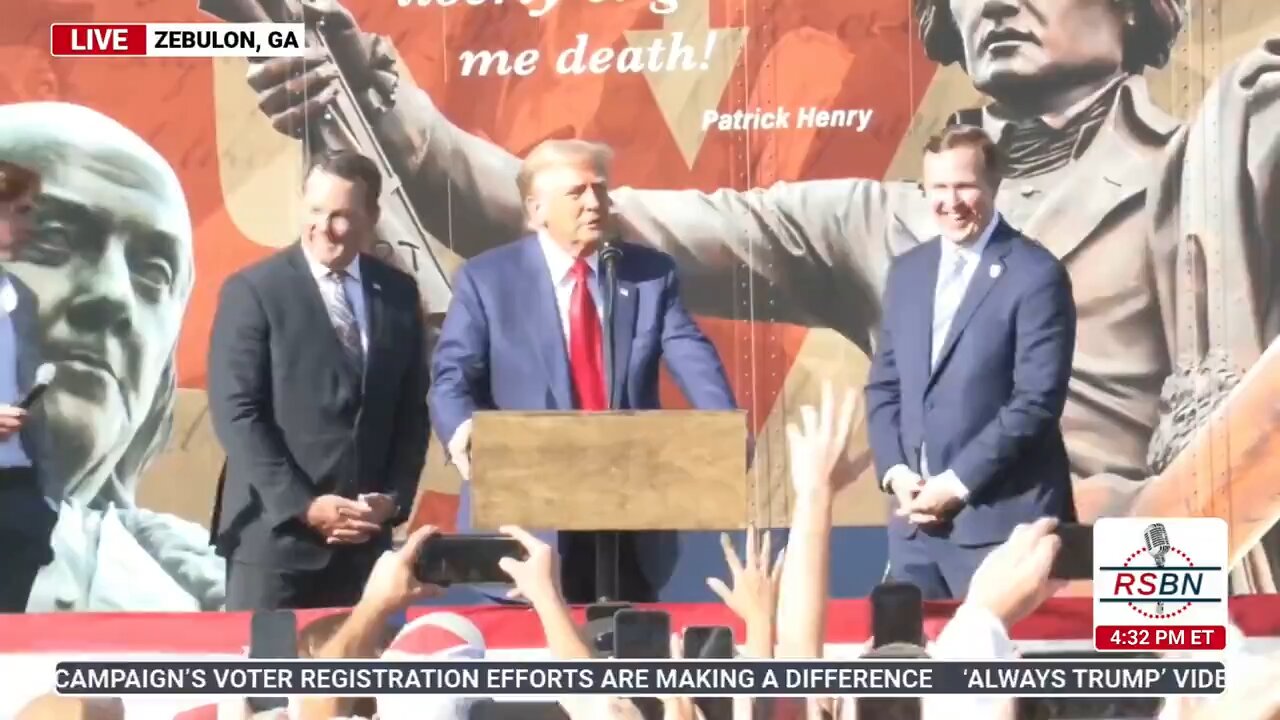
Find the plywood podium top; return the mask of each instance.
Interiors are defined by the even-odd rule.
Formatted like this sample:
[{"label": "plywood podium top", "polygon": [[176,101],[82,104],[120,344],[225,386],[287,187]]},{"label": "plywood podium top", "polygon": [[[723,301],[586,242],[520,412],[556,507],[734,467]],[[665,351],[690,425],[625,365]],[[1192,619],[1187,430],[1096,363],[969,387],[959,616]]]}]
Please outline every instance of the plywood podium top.
[{"label": "plywood podium top", "polygon": [[479,412],[474,415],[472,435],[472,527],[491,531],[506,523],[541,530],[727,530],[745,527],[749,515],[747,464],[748,446],[747,419],[745,411],[652,410],[601,412]]}]

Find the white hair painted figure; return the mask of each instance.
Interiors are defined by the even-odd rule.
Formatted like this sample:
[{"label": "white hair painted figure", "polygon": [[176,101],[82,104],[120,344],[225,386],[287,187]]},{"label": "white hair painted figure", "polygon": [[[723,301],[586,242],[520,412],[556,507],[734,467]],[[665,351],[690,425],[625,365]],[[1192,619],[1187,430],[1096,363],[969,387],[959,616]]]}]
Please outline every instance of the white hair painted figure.
[{"label": "white hair painted figure", "polygon": [[194,282],[192,223],[183,189],[171,165],[141,137],[118,122],[90,108],[66,103],[41,102],[0,105],[0,155],[38,171],[43,177],[28,241],[5,267],[34,291],[38,304],[37,342],[42,359],[57,366],[57,376],[39,403],[36,463],[45,494],[60,510],[53,540],[55,559],[37,578],[28,611],[83,609],[170,610],[219,608],[222,602],[224,570],[200,525],[136,507],[136,492],[144,468],[164,447],[171,431],[176,387],[175,356],[181,325]]}]

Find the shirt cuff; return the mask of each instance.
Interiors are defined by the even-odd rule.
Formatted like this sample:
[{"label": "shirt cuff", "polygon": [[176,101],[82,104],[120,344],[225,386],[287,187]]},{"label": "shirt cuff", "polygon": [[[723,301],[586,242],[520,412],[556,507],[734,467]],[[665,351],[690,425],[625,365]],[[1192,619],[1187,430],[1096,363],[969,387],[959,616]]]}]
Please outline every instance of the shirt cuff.
[{"label": "shirt cuff", "polygon": [[455,429],[455,431],[448,440],[445,447],[446,463],[451,464],[456,464],[456,457],[459,455],[464,455],[468,452],[471,436],[472,421],[469,417]]},{"label": "shirt cuff", "polygon": [[949,469],[941,474],[933,477],[929,479],[928,483],[937,483],[948,487],[952,493],[958,497],[961,501],[967,501],[969,494],[969,489],[963,484],[954,471]]},{"label": "shirt cuff", "polygon": [[910,468],[903,464],[898,464],[891,467],[885,474],[881,484],[883,489],[887,491],[891,491],[892,480],[902,473],[912,474]]}]

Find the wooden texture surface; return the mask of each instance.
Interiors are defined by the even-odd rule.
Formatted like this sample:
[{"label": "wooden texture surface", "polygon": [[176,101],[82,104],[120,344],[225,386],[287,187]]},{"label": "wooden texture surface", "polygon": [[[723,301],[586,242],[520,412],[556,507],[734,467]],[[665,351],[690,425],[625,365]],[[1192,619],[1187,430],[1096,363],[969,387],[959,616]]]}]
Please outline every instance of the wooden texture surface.
[{"label": "wooden texture surface", "polygon": [[1278,342],[1272,344],[1212,416],[1208,424],[1198,430],[1191,442],[1159,477],[1150,482],[1137,497],[1130,515],[1166,517],[1218,517],[1227,520],[1230,528],[1230,565],[1237,563],[1280,518],[1280,346]]},{"label": "wooden texture surface", "polygon": [[746,416],[743,412],[646,411],[606,413],[533,412],[487,412],[475,414],[472,441],[472,524],[476,529],[494,529],[503,524],[515,524],[532,529],[588,530],[734,529],[746,526],[750,485],[746,473]]}]

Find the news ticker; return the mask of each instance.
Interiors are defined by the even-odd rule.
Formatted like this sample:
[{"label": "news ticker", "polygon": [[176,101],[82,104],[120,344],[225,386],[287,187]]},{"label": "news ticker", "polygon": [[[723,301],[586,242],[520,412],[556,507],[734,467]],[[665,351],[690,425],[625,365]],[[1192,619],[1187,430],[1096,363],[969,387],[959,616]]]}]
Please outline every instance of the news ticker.
[{"label": "news ticker", "polygon": [[858,695],[912,697],[924,695],[981,695],[1035,697],[1070,696],[1142,697],[1216,695],[1226,688],[1225,668],[1222,662],[1133,660],[1025,660],[988,662],[920,660],[784,661],[728,660],[613,660],[563,662],[465,661],[423,662],[380,661],[248,660],[177,662],[115,661],[72,661],[57,663],[55,688],[59,694],[75,696],[140,696],[227,695],[257,697],[284,696],[366,696],[406,694],[470,697],[595,695],[635,697],[689,696],[706,697],[796,697]]},{"label": "news ticker", "polygon": [[283,57],[302,56],[306,46],[304,25],[300,23],[54,23],[50,29],[50,53],[56,57]]}]

